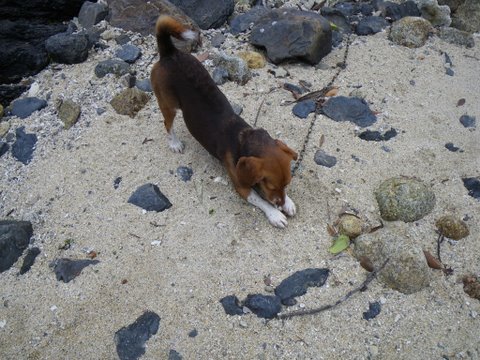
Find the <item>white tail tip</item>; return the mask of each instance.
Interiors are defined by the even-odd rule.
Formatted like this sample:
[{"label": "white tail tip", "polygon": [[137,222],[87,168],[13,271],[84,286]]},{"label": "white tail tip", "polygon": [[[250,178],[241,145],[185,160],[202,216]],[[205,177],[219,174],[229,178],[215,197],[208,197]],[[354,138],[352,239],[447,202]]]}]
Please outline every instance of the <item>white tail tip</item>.
[{"label": "white tail tip", "polygon": [[182,33],[181,35],[183,39],[188,40],[195,40],[197,38],[197,34],[193,31],[191,30],[187,30],[183,32]]}]

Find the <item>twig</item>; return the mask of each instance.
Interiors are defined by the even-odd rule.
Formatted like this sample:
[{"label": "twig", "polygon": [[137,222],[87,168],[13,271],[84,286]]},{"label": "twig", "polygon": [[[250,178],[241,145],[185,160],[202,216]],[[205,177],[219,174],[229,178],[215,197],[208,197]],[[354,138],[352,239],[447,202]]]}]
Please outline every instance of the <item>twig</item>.
[{"label": "twig", "polygon": [[437,239],[437,257],[440,262],[441,263],[442,263],[441,258],[441,244],[444,240],[444,236],[442,232],[441,231]]},{"label": "twig", "polygon": [[254,123],[253,127],[256,127],[257,123],[260,113],[262,107],[266,99],[265,97],[264,97],[261,102],[257,111],[257,112]]},{"label": "twig", "polygon": [[304,310],[300,310],[278,315],[278,319],[287,319],[298,316],[311,315],[317,314],[324,311],[328,310],[341,304],[347,300],[352,296],[357,293],[365,290],[370,283],[375,279],[380,271],[382,271],[387,264],[389,260],[388,258],[381,266],[370,273],[368,275],[364,282],[358,287],[353,289],[341,298],[334,303],[322,306],[318,308]]}]

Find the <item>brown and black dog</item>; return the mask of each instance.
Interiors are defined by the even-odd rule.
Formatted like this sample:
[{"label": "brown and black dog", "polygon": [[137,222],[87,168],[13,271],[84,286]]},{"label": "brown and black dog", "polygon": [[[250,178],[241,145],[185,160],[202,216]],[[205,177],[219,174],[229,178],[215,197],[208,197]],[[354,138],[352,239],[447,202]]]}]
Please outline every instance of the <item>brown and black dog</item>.
[{"label": "brown and black dog", "polygon": [[[177,108],[181,109],[187,128],[196,140],[212,155],[223,162],[238,194],[250,203],[263,210],[272,225],[283,228],[287,225],[286,215],[293,216],[296,211],[295,205],[284,190],[291,180],[290,162],[297,159],[297,153],[279,140],[275,140],[263,129],[254,129],[235,113],[226,97],[215,84],[207,71],[197,59],[191,55],[178,50],[172,43],[171,36],[184,40],[196,38],[196,34],[170,16],[160,16],[156,24],[156,35],[160,56],[160,60],[153,67],[151,75],[151,83],[164,119],[170,149],[175,152],[183,152],[183,144],[177,138],[173,129],[173,123]],[[254,187],[259,190],[263,197],[259,196]]]}]

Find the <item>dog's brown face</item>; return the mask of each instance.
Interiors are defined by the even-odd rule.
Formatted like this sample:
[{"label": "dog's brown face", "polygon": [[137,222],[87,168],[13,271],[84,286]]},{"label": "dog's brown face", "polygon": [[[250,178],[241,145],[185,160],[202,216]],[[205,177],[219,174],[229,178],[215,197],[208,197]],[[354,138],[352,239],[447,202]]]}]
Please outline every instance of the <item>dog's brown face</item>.
[{"label": "dog's brown face", "polygon": [[264,198],[272,204],[278,206],[283,206],[285,202],[285,189],[291,180],[291,175],[290,164],[292,160],[297,160],[297,153],[291,149],[279,140],[275,140],[275,145],[266,149],[262,157],[241,157],[237,165],[238,174],[242,174],[243,180],[251,186],[258,185]]}]

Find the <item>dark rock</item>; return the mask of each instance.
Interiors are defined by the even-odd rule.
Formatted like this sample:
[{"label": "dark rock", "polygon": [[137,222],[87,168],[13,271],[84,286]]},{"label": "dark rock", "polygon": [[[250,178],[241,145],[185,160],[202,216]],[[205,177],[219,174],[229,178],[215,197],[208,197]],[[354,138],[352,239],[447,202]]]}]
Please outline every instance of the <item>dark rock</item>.
[{"label": "dark rock", "polygon": [[73,64],[80,63],[86,60],[88,56],[88,52],[91,46],[87,34],[71,34],[67,32],[54,35],[46,40],[45,46],[48,53],[52,60],[59,63],[68,64]]},{"label": "dark rock", "polygon": [[480,180],[477,178],[472,177],[470,178],[462,178],[465,187],[468,191],[468,195],[478,200],[480,200]]},{"label": "dark rock", "polygon": [[320,269],[314,268],[311,268],[296,272],[282,281],[275,289],[275,295],[279,297],[282,304],[289,306],[294,305],[297,301],[293,298],[306,294],[308,287],[320,287],[324,285],[329,275],[329,269],[321,268]]},{"label": "dark rock", "polygon": [[86,267],[91,265],[95,265],[100,262],[97,260],[75,260],[64,258],[60,258],[62,259],[57,259],[50,263],[50,267],[52,267],[58,281],[62,281],[66,284],[81,274],[82,270]]},{"label": "dark rock", "polygon": [[361,35],[368,35],[375,34],[382,31],[384,29],[389,25],[387,21],[384,18],[376,16],[368,16],[368,17],[361,19],[356,28],[356,34]]},{"label": "dark rock", "polygon": [[138,360],[145,352],[145,343],[149,340],[151,336],[156,334],[159,328],[161,318],[156,313],[149,311],[145,311],[134,323],[122,328],[115,333],[115,341],[117,353],[120,359],[121,360]]},{"label": "dark rock", "polygon": [[94,71],[97,77],[102,78],[108,74],[114,74],[117,76],[121,76],[126,74],[129,72],[130,68],[129,64],[122,60],[118,59],[111,59],[105,60],[97,64]]},{"label": "dark rock", "polygon": [[306,92],[306,90],[305,89],[290,83],[284,83],[283,86],[284,89],[291,92],[293,94],[300,95]]},{"label": "dark rock", "polygon": [[160,212],[165,210],[171,207],[172,205],[168,199],[162,194],[157,186],[153,184],[146,184],[139,187],[129,198],[128,203],[138,206],[148,211],[153,211]]},{"label": "dark rock", "polygon": [[152,88],[150,79],[142,79],[144,80],[136,81],[135,86],[142,91],[151,93],[153,90]]},{"label": "dark rock", "polygon": [[462,115],[459,120],[462,125],[467,128],[475,128],[476,126],[476,117],[467,115]]},{"label": "dark rock", "polygon": [[314,160],[316,164],[330,168],[336,165],[337,161],[336,157],[334,156],[328,155],[324,150],[320,149],[318,150],[317,150],[314,156]]},{"label": "dark rock", "polygon": [[366,127],[371,125],[377,121],[376,117],[369,108],[365,100],[358,98],[350,98],[342,96],[337,96],[329,99],[323,106],[321,110],[323,114],[335,121],[349,121],[361,127]]},{"label": "dark rock", "polygon": [[264,318],[271,319],[276,317],[281,310],[281,302],[279,297],[275,296],[270,296],[258,294],[249,294],[245,300],[244,305],[259,317]]},{"label": "dark rock", "polygon": [[114,180],[113,187],[114,185],[114,189],[118,189],[120,184],[122,181],[122,177],[118,177]]},{"label": "dark rock", "polygon": [[81,25],[86,28],[90,28],[106,18],[108,14],[108,7],[104,4],[100,3],[96,3],[88,1],[85,1],[82,6],[78,15],[78,20]]},{"label": "dark rock", "polygon": [[240,105],[235,103],[231,103],[232,108],[235,114],[240,116],[241,115],[243,111],[243,107]]},{"label": "dark rock", "polygon": [[169,351],[168,360],[182,360],[182,356],[176,351],[172,349]]},{"label": "dark rock", "polygon": [[29,271],[33,265],[37,256],[39,255],[41,251],[38,247],[35,247],[28,249],[27,253],[25,257],[19,273],[22,275]]},{"label": "dark rock", "polygon": [[446,147],[449,151],[453,152],[456,152],[460,150],[460,148],[456,146],[452,143],[450,142],[445,144],[445,149]]},{"label": "dark rock", "polygon": [[438,0],[438,4],[441,5],[446,5],[450,8],[452,13],[456,11],[456,10],[461,4],[465,2],[465,0]]},{"label": "dark rock", "polygon": [[242,308],[239,304],[239,302],[238,298],[234,295],[230,295],[221,299],[220,302],[222,305],[224,309],[226,314],[231,315],[243,315],[244,313]]},{"label": "dark rock", "polygon": [[451,23],[451,19],[450,15],[451,11],[448,6],[440,6],[436,0],[417,0],[417,6],[421,12],[421,16],[430,22],[433,26],[438,27],[448,27]]},{"label": "dark rock", "polygon": [[0,220],[0,273],[6,271],[15,263],[29,245],[33,232],[32,224],[26,221],[4,220]]},{"label": "dark rock", "polygon": [[175,5],[196,22],[201,29],[206,30],[212,28],[217,28],[223,25],[234,10],[234,0],[219,0],[215,1],[207,0],[170,0],[171,3]]},{"label": "dark rock", "polygon": [[188,334],[188,335],[190,338],[194,338],[198,335],[198,331],[195,329],[191,330]]},{"label": "dark rock", "polygon": [[130,42],[131,40],[130,36],[129,36],[126,34],[120,34],[119,36],[115,38],[115,42],[119,45],[124,45]]},{"label": "dark rock", "polygon": [[383,16],[391,20],[392,22],[397,21],[405,17],[413,16],[416,17],[422,16],[421,15],[420,11],[414,1],[406,1],[399,4],[388,1],[384,2],[378,2],[378,8],[382,13]]},{"label": "dark rock", "polygon": [[308,115],[316,110],[316,102],[313,100],[304,100],[306,101],[297,102],[293,108],[292,109],[292,113],[296,116],[303,119],[308,117]]},{"label": "dark rock", "polygon": [[34,97],[26,97],[28,98],[19,99],[13,102],[12,105],[11,114],[18,117],[23,119],[26,118],[36,111],[44,108],[47,106],[47,102],[45,100]]},{"label": "dark rock", "polygon": [[141,55],[141,52],[139,48],[131,44],[126,44],[116,51],[115,55],[122,60],[130,64],[134,63]]},{"label": "dark rock", "polygon": [[454,76],[454,71],[450,68],[445,68],[446,75],[450,76]]},{"label": "dark rock", "polygon": [[275,9],[269,11],[255,24],[250,37],[250,42],[254,45],[266,48],[268,58],[274,63],[278,63],[290,59],[299,59],[307,62],[311,64],[316,64],[332,50],[332,33],[330,23],[323,17],[316,13],[291,9]]},{"label": "dark rock", "polygon": [[381,313],[381,306],[380,302],[376,301],[377,302],[373,302],[369,303],[369,310],[363,313],[363,318],[368,321],[374,318]]},{"label": "dark rock", "polygon": [[443,52],[444,57],[445,59],[445,63],[449,65],[449,66],[453,66],[453,63],[449,55],[447,54],[449,53]]},{"label": "dark rock", "polygon": [[222,85],[226,83],[228,81],[229,77],[228,71],[225,68],[221,67],[215,67],[215,68],[212,73],[212,78],[217,85]]},{"label": "dark rock", "polygon": [[8,153],[9,147],[8,143],[4,142],[5,141],[0,141],[0,157],[4,155],[7,151]]},{"label": "dark rock", "polygon": [[251,25],[256,23],[260,18],[268,12],[267,8],[263,6],[256,6],[243,14],[241,14],[233,18],[230,22],[230,32],[235,35],[244,32],[249,29]]},{"label": "dark rock", "polygon": [[31,161],[37,140],[37,136],[34,134],[28,134],[24,132],[25,127],[21,127],[16,130],[16,140],[12,146],[12,156],[19,161],[26,165]]},{"label": "dark rock", "polygon": [[359,134],[359,138],[363,140],[370,141],[387,141],[396,136],[398,134],[397,133],[396,129],[392,128],[383,134],[382,135],[379,131],[375,131],[367,130]]},{"label": "dark rock", "polygon": [[477,0],[465,0],[456,10],[452,18],[452,27],[454,27],[467,32],[472,33],[480,32],[480,2]]},{"label": "dark rock", "polygon": [[142,91],[137,88],[129,88],[124,90],[118,94],[112,99],[110,103],[114,109],[118,114],[131,116],[129,117],[134,118],[139,111],[146,105],[150,98],[146,93]]},{"label": "dark rock", "polygon": [[190,180],[193,174],[193,170],[191,168],[183,166],[181,166],[177,168],[176,172],[177,176],[179,176],[182,181],[186,182]]},{"label": "dark rock", "polygon": [[[13,84],[5,85],[7,84],[3,84],[1,85],[0,86],[0,104],[5,107],[7,107],[11,102],[12,101],[17,98],[24,92],[28,89],[28,86],[23,85]],[[0,69],[1,67],[3,65],[0,65]],[[0,64],[2,64],[1,61]]]},{"label": "dark rock", "polygon": [[417,48],[423,46],[430,35],[434,30],[431,24],[427,20],[420,17],[406,17],[397,21],[393,24],[389,35],[389,39],[396,44],[412,48]]},{"label": "dark rock", "polygon": [[349,34],[352,32],[352,26],[347,16],[346,16],[339,10],[334,8],[328,7],[323,7],[321,10],[321,15],[336,26],[338,30],[332,33]]},{"label": "dark rock", "polygon": [[59,22],[70,19],[77,15],[82,5],[85,0],[51,0],[47,1],[43,0],[31,0],[27,1],[21,0],[10,0],[1,6],[0,7],[0,18],[5,18],[16,19],[20,18],[25,19],[44,19],[52,21],[59,21]]},{"label": "dark rock", "polygon": [[475,43],[473,36],[470,33],[463,31],[450,27],[443,27],[439,29],[437,33],[438,37],[447,42],[453,44],[470,48],[474,47]]}]

